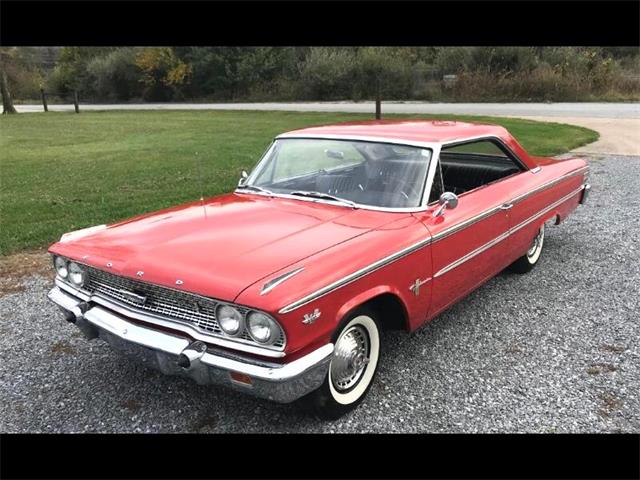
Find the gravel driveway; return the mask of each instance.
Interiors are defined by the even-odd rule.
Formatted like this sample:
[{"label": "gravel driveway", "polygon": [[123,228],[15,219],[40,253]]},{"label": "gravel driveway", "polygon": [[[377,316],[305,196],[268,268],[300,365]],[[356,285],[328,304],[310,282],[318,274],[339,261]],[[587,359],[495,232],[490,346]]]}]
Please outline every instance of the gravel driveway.
[{"label": "gravel driveway", "polygon": [[323,423],[301,412],[295,405],[277,405],[215,387],[204,387],[180,378],[163,376],[120,357],[100,341],[86,342],[45,298],[52,281],[35,276],[27,281],[27,290],[0,298],[0,432],[366,432],[370,431],[425,432],[640,432],[640,251],[637,240],[640,230],[640,157],[592,158],[591,199],[561,226],[548,229],[541,263],[528,275],[501,274],[413,335],[394,333],[387,336],[377,381],[362,406],[339,421]]}]

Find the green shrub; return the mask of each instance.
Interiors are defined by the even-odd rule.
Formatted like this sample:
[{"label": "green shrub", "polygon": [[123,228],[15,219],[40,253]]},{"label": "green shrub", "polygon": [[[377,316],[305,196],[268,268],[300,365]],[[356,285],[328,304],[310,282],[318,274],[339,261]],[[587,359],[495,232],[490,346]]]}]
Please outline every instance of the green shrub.
[{"label": "green shrub", "polygon": [[136,51],[132,48],[123,48],[112,51],[105,56],[94,57],[87,65],[89,92],[99,98],[112,101],[129,99],[140,96],[142,92],[140,77],[140,71],[135,62]]}]

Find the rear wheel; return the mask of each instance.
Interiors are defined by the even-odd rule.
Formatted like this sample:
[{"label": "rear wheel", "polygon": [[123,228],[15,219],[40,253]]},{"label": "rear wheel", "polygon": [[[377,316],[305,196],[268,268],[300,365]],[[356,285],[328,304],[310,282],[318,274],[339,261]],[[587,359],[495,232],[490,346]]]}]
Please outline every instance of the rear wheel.
[{"label": "rear wheel", "polygon": [[538,261],[541,254],[544,242],[544,224],[543,224],[534,238],[530,247],[525,254],[508,267],[513,272],[522,274],[531,271]]},{"label": "rear wheel", "polygon": [[325,419],[336,419],[354,409],[364,398],[372,385],[377,369],[380,352],[380,330],[374,314],[368,309],[362,308],[348,317],[335,332],[333,340],[335,347],[329,367],[329,371],[322,386],[304,398],[306,405],[314,410],[317,415]]}]

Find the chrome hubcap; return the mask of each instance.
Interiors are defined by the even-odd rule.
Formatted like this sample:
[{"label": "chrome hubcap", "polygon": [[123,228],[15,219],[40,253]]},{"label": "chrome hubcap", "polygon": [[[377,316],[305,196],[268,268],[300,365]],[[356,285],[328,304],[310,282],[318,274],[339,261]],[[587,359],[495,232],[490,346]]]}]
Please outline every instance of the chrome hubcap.
[{"label": "chrome hubcap", "polygon": [[366,331],[362,326],[354,325],[345,331],[338,340],[335,347],[334,354],[331,364],[331,378],[334,388],[338,391],[343,391],[348,390],[357,384],[361,377],[369,361],[370,348],[368,335]]},{"label": "chrome hubcap", "polygon": [[542,227],[534,239],[532,244],[530,248],[527,252],[527,257],[532,257],[536,252],[541,244],[543,235],[544,234],[544,230]]}]

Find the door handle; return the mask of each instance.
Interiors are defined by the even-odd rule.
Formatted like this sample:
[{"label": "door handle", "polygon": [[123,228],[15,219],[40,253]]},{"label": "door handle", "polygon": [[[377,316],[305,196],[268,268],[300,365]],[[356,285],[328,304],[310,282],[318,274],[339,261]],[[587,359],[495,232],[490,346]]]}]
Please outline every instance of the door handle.
[{"label": "door handle", "polygon": [[513,204],[511,203],[506,203],[502,205],[501,204],[500,209],[504,210],[508,210],[512,208],[513,206]]}]

